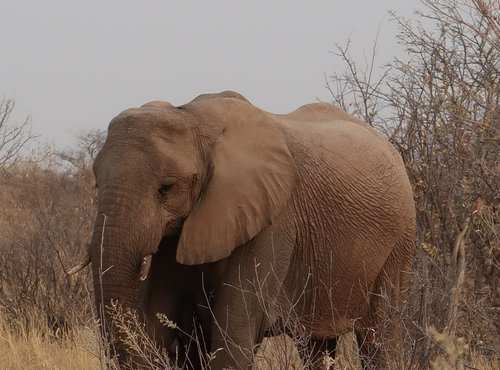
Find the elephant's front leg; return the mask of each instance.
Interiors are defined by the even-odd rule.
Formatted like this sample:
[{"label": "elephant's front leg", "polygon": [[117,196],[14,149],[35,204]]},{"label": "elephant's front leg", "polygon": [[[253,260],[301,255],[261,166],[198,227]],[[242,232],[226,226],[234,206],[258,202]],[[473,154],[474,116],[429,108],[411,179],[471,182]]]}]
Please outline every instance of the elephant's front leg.
[{"label": "elephant's front leg", "polygon": [[[244,293],[224,286],[222,294],[222,301],[233,300],[230,305],[218,304],[214,310],[215,319],[213,324],[212,335],[212,343],[211,350],[213,357],[211,364],[211,368],[216,370],[221,369],[250,369],[253,362],[254,352],[257,344],[262,340],[262,328],[265,316],[255,300]],[[247,295],[242,298],[241,295]]]},{"label": "elephant's front leg", "polygon": [[270,232],[258,236],[246,246],[238,248],[229,258],[223,284],[218,289],[216,302],[213,308],[214,320],[212,330],[212,352],[215,356],[211,363],[212,369],[250,369],[254,359],[254,355],[263,337],[269,322],[273,322],[276,318],[278,298],[282,292],[283,282],[287,274],[292,251],[291,245],[286,247],[282,237],[278,238]]}]

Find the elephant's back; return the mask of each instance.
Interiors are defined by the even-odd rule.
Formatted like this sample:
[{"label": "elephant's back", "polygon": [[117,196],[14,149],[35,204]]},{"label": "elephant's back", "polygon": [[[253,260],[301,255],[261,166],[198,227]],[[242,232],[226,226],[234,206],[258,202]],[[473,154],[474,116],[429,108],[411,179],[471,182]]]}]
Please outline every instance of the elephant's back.
[{"label": "elephant's back", "polygon": [[353,233],[376,235],[382,230],[390,231],[395,235],[406,230],[408,223],[413,221],[415,213],[412,190],[403,161],[394,147],[379,133],[367,125],[344,120],[313,122],[286,122],[283,126],[289,149],[298,169],[299,181],[294,200],[302,214],[313,213],[319,209],[329,213],[323,217],[334,222],[336,227],[351,228]]},{"label": "elephant's back", "polygon": [[402,193],[411,193],[411,187],[408,180],[405,167],[400,155],[392,144],[379,132],[365,123],[336,108],[321,110],[313,109],[314,114],[307,112],[317,105],[324,107],[327,103],[317,103],[302,107],[308,114],[291,114],[282,116],[275,122],[284,134],[291,153],[296,162],[300,172],[320,173],[330,176],[330,181],[337,181],[336,185],[348,187],[353,184],[359,182],[361,186],[372,187],[379,190],[386,185],[390,184],[399,188]]},{"label": "elephant's back", "polygon": [[[401,191],[411,193],[411,187],[407,178],[405,166],[399,153],[386,137],[365,122],[347,113],[341,109],[329,103],[311,103],[303,106],[288,114],[282,115],[272,115],[275,123],[283,132],[292,152],[292,156],[307,155],[312,158],[321,159],[323,164],[327,165],[332,172],[342,172],[346,176],[358,176],[370,179],[378,173],[396,173],[392,179],[387,179],[387,182],[399,183],[405,189]],[[296,149],[301,146],[302,151]],[[300,158],[297,159],[300,165]]]}]

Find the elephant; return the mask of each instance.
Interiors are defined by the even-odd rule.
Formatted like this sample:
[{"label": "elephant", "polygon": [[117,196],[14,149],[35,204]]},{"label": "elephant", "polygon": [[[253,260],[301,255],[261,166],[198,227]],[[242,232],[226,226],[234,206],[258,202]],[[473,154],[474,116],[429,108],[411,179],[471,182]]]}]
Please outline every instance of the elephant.
[{"label": "elephant", "polygon": [[[366,368],[389,368],[396,352],[398,322],[410,282],[416,228],[413,194],[402,159],[386,138],[370,126],[329,103],[307,104],[288,114],[273,114],[259,109],[237,92],[225,91],[220,93],[200,95],[186,105],[176,106],[158,100],[123,111],[109,123],[106,141],[92,164],[97,188],[97,215],[87,257],[72,273],[91,262],[97,308],[114,303],[139,312],[157,343],[169,353],[182,353],[191,368],[202,368],[197,352],[185,348],[190,333],[198,333],[204,343],[202,350],[212,354],[211,369],[246,369],[251,367],[254,353],[264,337],[301,330],[307,334],[306,348],[310,350],[311,368],[322,368],[321,354],[327,351],[333,357],[337,338],[347,332],[354,331],[358,340],[360,354]],[[116,352],[123,363],[132,357],[119,334],[114,337]],[[177,330],[158,323],[156,313],[161,313],[177,324]],[[105,311],[101,318],[109,323],[113,321]]]}]

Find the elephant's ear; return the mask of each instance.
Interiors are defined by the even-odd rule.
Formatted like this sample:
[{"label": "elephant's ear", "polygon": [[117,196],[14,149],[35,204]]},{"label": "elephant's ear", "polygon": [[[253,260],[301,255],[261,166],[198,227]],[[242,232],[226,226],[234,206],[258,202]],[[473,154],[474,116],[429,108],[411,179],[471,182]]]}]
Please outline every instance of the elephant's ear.
[{"label": "elephant's ear", "polygon": [[295,165],[281,131],[275,126],[268,114],[253,107],[252,114],[230,115],[231,119],[214,145],[210,157],[210,176],[197,205],[185,221],[177,249],[177,261],[184,264],[200,264],[215,261],[229,256],[233,250],[251,239],[264,228],[270,225],[286,204],[295,186],[297,174]]}]

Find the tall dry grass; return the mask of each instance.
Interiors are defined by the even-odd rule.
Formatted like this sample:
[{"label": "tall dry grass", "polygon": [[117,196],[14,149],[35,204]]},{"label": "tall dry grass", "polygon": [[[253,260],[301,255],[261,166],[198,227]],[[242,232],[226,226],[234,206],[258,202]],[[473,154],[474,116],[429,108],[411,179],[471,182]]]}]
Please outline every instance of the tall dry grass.
[{"label": "tall dry grass", "polygon": [[[99,352],[99,332],[97,324],[89,323],[84,326],[76,326],[68,333],[54,333],[42,317],[32,320],[32,325],[27,328],[23,324],[16,325],[11,322],[6,322],[5,317],[0,316],[0,361],[2,369],[17,370],[33,369],[72,370],[117,369],[117,365],[109,358],[103,359]],[[467,340],[433,331],[433,340],[442,347],[443,353],[432,360],[428,367],[436,370],[465,369],[497,370],[500,360],[498,356],[491,357],[475,353],[468,354]],[[265,338],[255,357],[254,369],[265,370],[283,369],[298,370],[304,368],[296,348],[301,346],[296,339],[283,335],[272,338]],[[358,370],[362,368],[357,353],[357,345],[351,333],[340,338],[336,358],[332,360],[333,370]],[[130,336],[131,344],[144,353],[145,349],[139,336],[144,334],[131,323],[127,330]],[[153,363],[159,368],[168,370],[177,368],[165,358]],[[150,356],[145,354],[146,363],[150,360]],[[395,365],[392,369],[400,369]],[[464,361],[465,356],[470,359]],[[412,369],[419,369],[415,365]],[[205,367],[209,369],[209,364]]]},{"label": "tall dry grass", "polygon": [[8,321],[5,316],[0,316],[0,365],[2,369],[14,370],[41,369],[53,370],[57,369],[64,370],[70,370],[99,369],[99,360],[97,356],[97,337],[96,328],[91,326],[83,326],[72,329],[71,334],[60,332],[56,333],[48,326],[44,317],[33,317],[28,327],[22,322],[15,323]]}]

